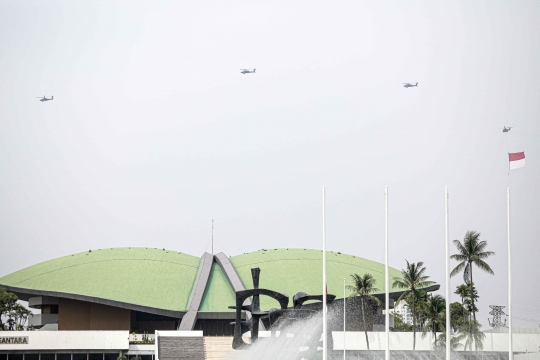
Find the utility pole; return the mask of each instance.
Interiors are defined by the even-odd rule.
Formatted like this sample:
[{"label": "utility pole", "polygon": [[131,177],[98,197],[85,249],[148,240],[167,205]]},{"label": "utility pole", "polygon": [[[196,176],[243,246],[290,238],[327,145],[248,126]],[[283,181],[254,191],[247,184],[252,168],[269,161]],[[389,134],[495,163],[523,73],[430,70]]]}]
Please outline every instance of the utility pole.
[{"label": "utility pole", "polygon": [[386,343],[385,354],[385,360],[390,360],[390,351],[389,328],[390,317],[389,308],[389,300],[390,302],[389,293],[389,278],[388,255],[388,185],[385,188],[385,250],[385,339]]},{"label": "utility pole", "polygon": [[450,333],[451,329],[450,296],[450,277],[449,273],[450,269],[449,241],[449,215],[448,198],[449,200],[448,192],[448,188],[446,185],[445,190],[445,257],[446,255],[445,264],[446,272],[445,276],[446,288],[446,347],[445,351],[446,355],[446,360],[450,360],[451,354],[451,338]]},{"label": "utility pole", "polygon": [[322,281],[323,289],[323,304],[322,308],[323,322],[323,344],[322,355],[323,360],[327,360],[327,318],[326,313],[327,307],[326,300],[327,302],[326,289],[326,228],[325,203],[325,188],[323,185],[322,197],[323,227],[323,263],[322,265],[323,269],[323,277]]},{"label": "utility pole", "polygon": [[346,280],[344,277],[343,282],[343,288],[344,292],[343,303],[343,350],[343,359],[346,360]]},{"label": "utility pole", "polygon": [[513,349],[512,326],[512,285],[511,254],[511,241],[510,218],[510,186],[507,189],[507,216],[508,238],[508,317],[509,339],[509,360],[513,360]]}]

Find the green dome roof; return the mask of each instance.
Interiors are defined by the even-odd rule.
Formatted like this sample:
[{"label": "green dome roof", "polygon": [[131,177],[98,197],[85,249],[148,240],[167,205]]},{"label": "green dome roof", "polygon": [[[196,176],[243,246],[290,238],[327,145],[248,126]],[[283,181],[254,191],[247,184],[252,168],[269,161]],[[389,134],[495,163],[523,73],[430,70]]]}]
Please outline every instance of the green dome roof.
[{"label": "green dome roof", "polygon": [[[251,273],[251,268],[257,267],[261,269],[259,287],[273,290],[287,294],[290,300],[289,306],[292,306],[292,298],[296,293],[301,291],[313,295],[322,294],[322,250],[300,249],[268,249],[236,256],[229,258],[247,289],[253,288]],[[384,293],[385,289],[385,265],[356,256],[343,254],[327,251],[327,280],[328,292],[339,298],[343,298],[343,278],[345,278],[348,285],[353,284],[350,275],[370,273],[376,281],[375,286],[379,289],[379,293]],[[261,308],[267,309],[278,305],[276,301],[265,297],[261,297]],[[401,276],[401,271],[389,267],[389,275],[391,285],[393,277]],[[390,292],[403,290],[390,287]]]},{"label": "green dome roof", "polygon": [[[57,296],[96,302],[143,311],[155,312],[171,316],[178,316],[187,311],[190,297],[197,275],[201,259],[197,257],[169,250],[142,248],[115,248],[89,251],[46,261],[26,268],[0,278],[0,286],[20,294]],[[246,289],[252,289],[251,268],[257,267],[261,268],[260,287],[288,294],[292,307],[292,297],[299,291],[314,295],[322,294],[322,251],[306,249],[269,249],[235,256],[230,259]],[[339,298],[343,298],[343,278],[352,283],[350,275],[370,273],[375,279],[379,293],[384,293],[384,264],[379,263],[355,256],[331,252],[327,252],[327,267],[328,291]],[[235,304],[235,294],[221,266],[214,261],[198,312],[233,312],[227,306]],[[266,309],[277,306],[275,300],[261,296],[261,308]],[[390,267],[390,279],[402,275],[399,270]],[[400,290],[391,287],[391,292]]]},{"label": "green dome roof", "polygon": [[23,269],[0,278],[0,284],[18,292],[39,293],[31,290],[54,292],[62,294],[72,294],[159,309],[175,311],[186,311],[189,298],[198,270],[200,258],[170,250],[139,248],[116,248],[96,250],[67,256],[43,262]]}]

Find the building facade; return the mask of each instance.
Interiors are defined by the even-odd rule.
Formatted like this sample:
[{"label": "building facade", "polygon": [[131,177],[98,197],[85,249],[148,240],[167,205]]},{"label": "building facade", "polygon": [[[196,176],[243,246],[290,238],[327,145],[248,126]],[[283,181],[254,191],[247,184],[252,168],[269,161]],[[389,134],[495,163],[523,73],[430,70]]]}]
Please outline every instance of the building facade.
[{"label": "building facade", "polygon": [[[204,337],[232,336],[235,312],[228,307],[234,305],[236,291],[252,288],[251,268],[261,268],[260,287],[281,292],[289,296],[291,307],[293,295],[301,291],[312,295],[321,294],[322,254],[321,250],[299,249],[263,249],[255,252],[229,257],[222,253],[214,255],[205,252],[200,258],[172,250],[144,248],[113,248],[83,252],[37,264],[0,278],[0,286],[15,293],[32,308],[41,312],[30,319],[30,325],[39,331],[32,333],[32,345],[0,343],[0,360],[111,360],[120,353],[150,357],[154,355],[154,348],[143,349],[158,332],[197,333]],[[362,309],[358,298],[343,299],[343,278],[350,279],[351,274],[373,274],[378,288],[384,288],[384,265],[352,255],[327,252],[328,292],[338,295],[328,311],[342,315],[344,301],[347,301],[347,331],[384,331],[384,317],[380,306],[369,305],[365,310],[367,324],[361,322]],[[64,345],[71,342],[61,341],[66,336],[78,338],[84,333],[86,345]],[[268,309],[277,306],[271,298],[261,297],[261,308]],[[329,327],[338,330],[343,328],[343,316],[339,315]],[[391,303],[401,295],[402,291],[391,288]],[[113,333],[108,339],[118,339],[113,345],[98,334]],[[390,268],[390,278],[401,275],[398,270]],[[48,336],[57,340],[40,342],[42,336]],[[28,358],[17,358],[18,354],[28,354]],[[384,302],[384,293],[375,295]],[[2,357],[10,352],[14,355],[8,359]],[[35,348],[46,344],[41,353]],[[436,285],[425,290],[431,291],[437,289]],[[8,349],[13,344],[18,350]],[[54,359],[47,354],[56,354]],[[34,335],[39,332],[47,335]]]}]

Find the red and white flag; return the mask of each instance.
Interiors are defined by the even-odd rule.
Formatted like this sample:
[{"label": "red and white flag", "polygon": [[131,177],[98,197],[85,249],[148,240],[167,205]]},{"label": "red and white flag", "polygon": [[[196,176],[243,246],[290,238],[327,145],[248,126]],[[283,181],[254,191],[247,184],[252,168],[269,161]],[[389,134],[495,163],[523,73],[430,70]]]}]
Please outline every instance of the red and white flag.
[{"label": "red and white flag", "polygon": [[510,169],[515,169],[523,167],[525,164],[525,156],[524,152],[518,152],[516,153],[509,153],[509,163]]}]

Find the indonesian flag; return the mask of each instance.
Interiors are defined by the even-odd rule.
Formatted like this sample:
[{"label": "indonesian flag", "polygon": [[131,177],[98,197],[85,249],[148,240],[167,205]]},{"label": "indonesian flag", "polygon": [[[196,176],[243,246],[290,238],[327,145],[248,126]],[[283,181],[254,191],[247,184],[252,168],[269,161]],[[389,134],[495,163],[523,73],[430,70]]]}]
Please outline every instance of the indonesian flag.
[{"label": "indonesian flag", "polygon": [[523,167],[525,164],[525,156],[524,152],[518,152],[516,153],[509,153],[509,163],[510,169],[515,169]]}]

